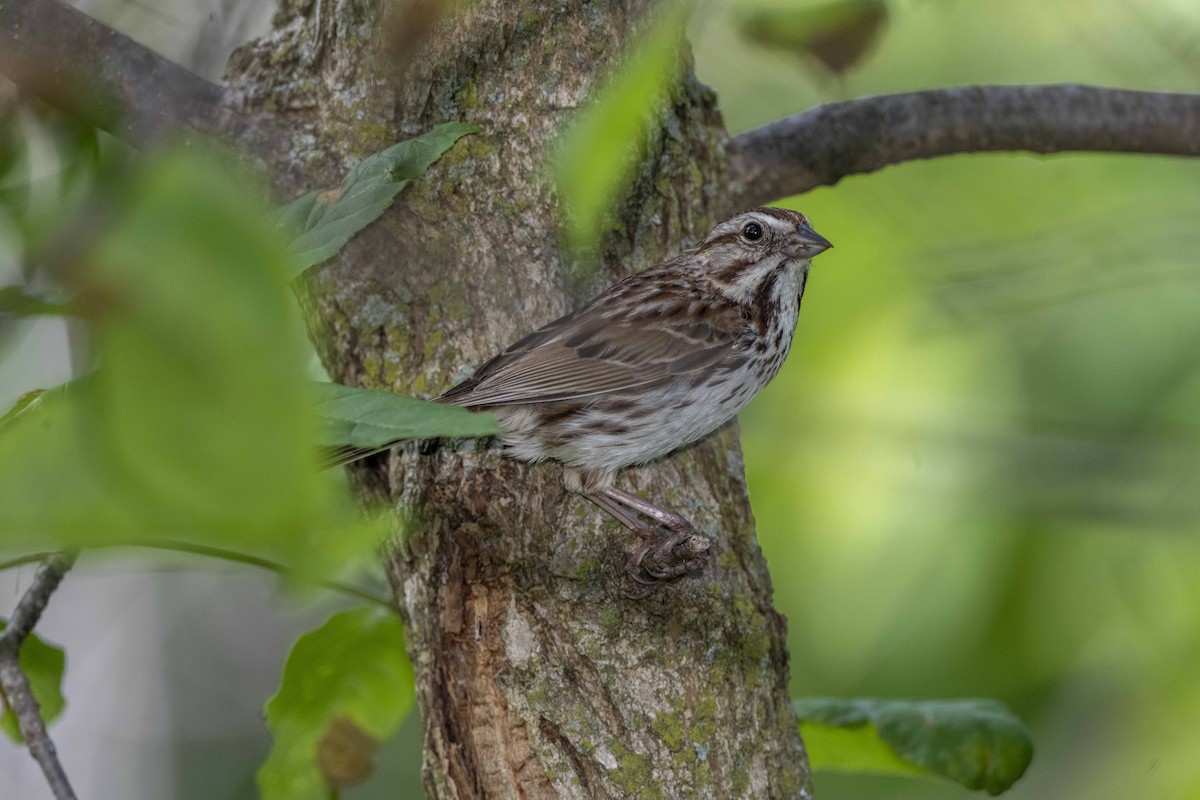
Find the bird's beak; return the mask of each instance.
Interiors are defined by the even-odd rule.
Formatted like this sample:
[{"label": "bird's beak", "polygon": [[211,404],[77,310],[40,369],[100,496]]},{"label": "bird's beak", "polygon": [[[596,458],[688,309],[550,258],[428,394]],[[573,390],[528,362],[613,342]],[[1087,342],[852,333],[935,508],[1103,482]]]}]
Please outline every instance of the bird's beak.
[{"label": "bird's beak", "polygon": [[799,225],[794,233],[790,238],[790,251],[793,256],[803,258],[811,258],[833,247],[832,243],[809,227],[805,225]]}]

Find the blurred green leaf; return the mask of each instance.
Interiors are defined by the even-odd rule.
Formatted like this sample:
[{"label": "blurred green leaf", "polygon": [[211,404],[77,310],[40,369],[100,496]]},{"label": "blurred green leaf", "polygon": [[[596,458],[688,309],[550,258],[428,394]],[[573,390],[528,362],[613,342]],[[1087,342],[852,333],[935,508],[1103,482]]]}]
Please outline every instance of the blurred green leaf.
[{"label": "blurred green leaf", "polygon": [[440,437],[471,438],[498,435],[500,431],[495,415],[484,412],[472,412],[456,406],[424,401],[388,392],[359,389],[331,383],[316,383],[317,400],[316,411],[320,427],[318,438],[321,445],[363,448],[375,447],[399,440],[436,438]]},{"label": "blurred green leaf", "polygon": [[812,55],[832,72],[840,74],[859,62],[877,41],[888,18],[887,4],[882,0],[840,0],[816,7],[788,5],[743,10],[738,26],[743,36],[757,44],[791,53]]},{"label": "blurred green leaf", "polygon": [[70,191],[76,183],[91,177],[102,162],[102,151],[99,130],[86,122],[57,110],[51,110],[40,104],[36,105],[49,113],[51,118],[47,120],[47,126],[52,133],[60,162],[59,187],[64,192]]},{"label": "blurred green leaf", "polygon": [[146,170],[125,214],[93,253],[81,286],[98,309],[95,319],[95,357],[102,366],[95,374],[101,445],[123,475],[169,518],[192,514],[197,521],[230,522],[237,516],[248,527],[300,528],[316,508],[303,494],[316,480],[302,447],[316,433],[304,406],[303,337],[285,286],[291,265],[253,207],[247,205],[239,178],[200,158],[177,153]]},{"label": "blurred green leaf", "polygon": [[995,796],[1009,789],[1024,773],[1032,758],[1032,743],[1026,726],[999,702],[985,699],[944,701],[903,701],[862,699],[806,698],[794,701],[801,723],[801,731],[814,770],[882,773],[947,778],[973,790],[983,790]]},{"label": "blurred green leaf", "polygon": [[30,410],[37,408],[45,391],[41,389],[36,389],[20,395],[14,405],[0,416],[0,432],[8,424],[15,420],[22,414]]},{"label": "blurred green leaf", "polygon": [[29,195],[29,141],[22,127],[19,113],[21,106],[15,97],[10,99],[0,98],[0,211],[14,214],[24,211],[28,205]]},{"label": "blurred green leaf", "polygon": [[634,42],[626,62],[562,136],[554,160],[557,185],[566,216],[568,245],[585,253],[594,248],[615,202],[625,190],[641,157],[651,126],[658,126],[654,116],[658,103],[664,98],[676,66],[689,3],[676,2]]},{"label": "blurred green leaf", "polygon": [[0,287],[0,314],[10,314],[14,316],[54,315],[69,313],[65,304],[53,302],[37,296],[25,293],[20,287],[12,286]]},{"label": "blurred green leaf", "polygon": [[445,123],[413,139],[402,142],[363,160],[350,171],[336,193],[310,192],[286,206],[279,212],[278,224],[296,236],[288,249],[300,271],[321,263],[334,255],[356,234],[384,213],[397,195],[413,180],[419,177],[461,137],[483,130],[477,126],[461,123]]},{"label": "blurred green leaf", "polygon": [[0,528],[7,544],[23,547],[89,547],[157,535],[270,552],[304,577],[335,574],[350,557],[370,550],[375,537],[341,487],[321,476],[316,463],[316,429],[305,373],[305,344],[287,283],[293,271],[283,242],[270,233],[264,212],[247,200],[257,194],[217,161],[194,150],[157,155],[135,172],[111,212],[112,222],[62,277],[85,310],[97,371],[39,399],[38,405],[8,419],[0,436]]},{"label": "blurred green leaf", "polygon": [[138,531],[136,499],[112,484],[113,472],[96,448],[86,405],[96,405],[94,384],[85,380],[26,395],[5,415],[0,432],[0,530],[5,548],[24,549],[28,547],[54,548],[115,539]]},{"label": "blurred green leaf", "polygon": [[263,800],[327,800],[331,791],[358,782],[370,771],[370,757],[379,743],[393,736],[414,703],[414,674],[405,652],[402,622],[397,614],[364,608],[333,615],[321,628],[301,637],[295,644],[284,668],[280,691],[266,704],[266,719],[275,744],[256,777]]},{"label": "blurred green leaf", "polygon": [[[65,652],[61,648],[45,643],[32,632],[22,643],[19,659],[20,666],[29,680],[33,694],[40,707],[42,719],[48,725],[60,715],[65,705],[65,699],[62,692],[62,681],[65,669]],[[13,742],[22,743],[23,739],[16,717],[4,701],[3,711],[0,715],[0,728]],[[7,621],[0,617],[0,632],[5,629]],[[0,690],[0,701],[6,700]]]},{"label": "blurred green leaf", "polygon": [[0,256],[13,254],[22,274],[29,277],[42,258],[56,254],[55,244],[72,243],[81,237],[78,231],[64,236],[64,222],[70,221],[83,231],[102,214],[103,207],[82,210],[82,201],[88,197],[98,178],[124,161],[125,153],[114,141],[78,119],[30,96],[12,94],[0,98]]}]

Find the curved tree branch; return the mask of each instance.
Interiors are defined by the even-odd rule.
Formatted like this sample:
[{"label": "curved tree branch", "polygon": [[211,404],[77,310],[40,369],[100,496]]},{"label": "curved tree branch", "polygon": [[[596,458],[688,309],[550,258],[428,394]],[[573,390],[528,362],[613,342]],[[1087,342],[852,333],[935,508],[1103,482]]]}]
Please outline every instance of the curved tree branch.
[{"label": "curved tree branch", "polygon": [[873,97],[820,106],[732,138],[728,144],[730,183],[727,210],[731,211],[832,184],[849,175],[867,173],[901,162],[969,152],[1021,151],[1045,154],[1066,151],[1087,151],[1200,156],[1200,95],[1147,92],[1073,85],[983,86],[943,89]]},{"label": "curved tree branch", "polygon": [[74,561],[74,554],[53,554],[48,557],[38,571],[32,583],[14,610],[0,638],[0,687],[17,719],[22,734],[32,756],[42,768],[56,800],[75,800],[75,795],[49,736],[28,679],[20,665],[19,656],[22,645],[37,623],[49,599]]},{"label": "curved tree branch", "polygon": [[0,72],[28,93],[85,120],[136,147],[143,147],[169,132],[181,129],[217,134],[232,138],[261,155],[257,141],[271,147],[275,138],[273,119],[239,113],[240,95],[208,81],[133,40],[57,0],[0,0]]}]

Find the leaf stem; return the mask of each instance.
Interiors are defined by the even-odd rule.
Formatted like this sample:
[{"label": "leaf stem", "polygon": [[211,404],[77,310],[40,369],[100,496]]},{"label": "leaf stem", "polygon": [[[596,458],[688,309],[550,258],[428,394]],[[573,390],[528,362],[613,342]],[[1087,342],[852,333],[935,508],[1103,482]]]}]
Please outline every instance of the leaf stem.
[{"label": "leaf stem", "polygon": [[0,572],[34,563],[40,563],[44,561],[54,554],[53,552],[39,552],[13,558],[6,561],[0,562]]},{"label": "leaf stem", "polygon": [[[106,547],[137,547],[173,551],[219,559],[263,569],[282,575],[293,576],[295,571],[283,564],[253,555],[216,547],[166,539],[149,538],[123,542]],[[340,593],[387,609],[392,612],[397,612],[395,604],[383,597],[341,581],[319,580],[310,582],[317,587]],[[0,571],[43,561],[54,553],[34,553],[0,562]]]}]

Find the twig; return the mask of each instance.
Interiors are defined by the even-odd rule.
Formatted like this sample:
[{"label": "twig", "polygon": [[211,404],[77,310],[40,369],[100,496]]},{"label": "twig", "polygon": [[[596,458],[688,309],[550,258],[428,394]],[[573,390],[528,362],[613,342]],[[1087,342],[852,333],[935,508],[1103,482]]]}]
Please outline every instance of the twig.
[{"label": "twig", "polygon": [[1066,151],[1087,151],[1200,156],[1200,95],[1148,92],[1073,85],[983,86],[944,89],[873,97],[817,107],[732,138],[729,142],[730,180],[726,210],[732,211],[832,184],[849,175],[867,173],[901,162],[969,152],[1020,151],[1045,154]]},{"label": "twig", "polygon": [[59,760],[27,678],[19,663],[19,657],[21,646],[38,621],[51,595],[73,563],[75,558],[73,554],[52,554],[43,563],[29,588],[19,602],[0,637],[0,685],[16,717],[22,734],[31,754],[43,771],[56,800],[75,800],[75,795]]}]

